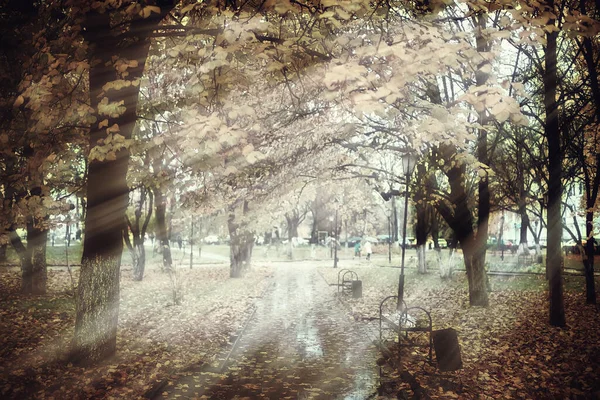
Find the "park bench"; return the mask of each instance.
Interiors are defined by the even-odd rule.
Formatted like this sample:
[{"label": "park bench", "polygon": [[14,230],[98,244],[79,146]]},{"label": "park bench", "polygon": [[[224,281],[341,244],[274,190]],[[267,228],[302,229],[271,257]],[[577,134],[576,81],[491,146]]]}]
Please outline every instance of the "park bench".
[{"label": "park bench", "polygon": [[359,280],[357,273],[348,269],[341,269],[338,273],[337,288],[338,286],[338,293],[347,294],[351,293],[354,298],[358,298],[362,297],[362,281]]},{"label": "park bench", "polygon": [[529,266],[533,264],[534,264],[535,258],[536,257],[532,254],[520,254],[518,255],[517,264],[519,266]]},{"label": "park bench", "polygon": [[404,301],[402,303],[402,309],[398,311],[396,308],[398,296],[388,296],[381,301],[379,308],[379,319],[380,343],[382,343],[386,332],[393,332],[394,336],[398,338],[398,345],[401,347],[419,347],[428,349],[428,360],[432,363],[432,353],[433,343],[431,314],[423,308],[418,306],[408,307]]}]

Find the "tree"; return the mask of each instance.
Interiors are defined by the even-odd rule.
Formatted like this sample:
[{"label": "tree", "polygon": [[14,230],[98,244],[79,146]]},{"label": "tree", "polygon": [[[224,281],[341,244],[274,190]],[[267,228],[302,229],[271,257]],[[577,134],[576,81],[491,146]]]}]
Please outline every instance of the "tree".
[{"label": "tree", "polygon": [[[20,259],[22,268],[22,285],[24,292],[42,294],[46,289],[46,270],[45,245],[52,215],[65,211],[65,204],[61,204],[53,199],[60,191],[51,189],[69,184],[60,180],[64,177],[65,160],[70,158],[68,153],[78,148],[82,130],[79,122],[86,122],[87,105],[81,103],[83,65],[78,51],[71,41],[63,39],[64,27],[60,24],[53,24],[62,14],[62,8],[56,4],[43,5],[37,2],[29,1],[22,2],[10,1],[3,10],[1,33],[5,43],[2,48],[0,70],[2,99],[0,133],[0,166],[2,202],[0,241],[4,244],[8,235]],[[23,243],[16,230],[20,228],[27,230],[27,245]],[[38,34],[41,29],[49,26],[44,35]]]},{"label": "tree", "polygon": [[[547,42],[545,48],[545,68],[543,76],[544,88],[544,103],[546,114],[545,134],[548,145],[548,169],[549,173],[548,188],[548,214],[547,218],[548,234],[547,267],[549,279],[550,301],[549,316],[550,324],[556,326],[562,326],[566,324],[565,318],[562,279],[562,266],[561,243],[562,230],[561,203],[563,189],[562,182],[562,166],[563,154],[561,148],[561,138],[559,126],[559,114],[556,97],[558,81],[557,73],[556,42],[558,34],[557,29],[549,29],[546,38]],[[549,0],[548,5],[550,10],[554,11],[554,0]],[[550,19],[548,23],[550,27],[555,28],[555,19]]]},{"label": "tree", "polygon": [[[128,190],[126,179],[129,155],[126,145],[131,136],[137,117],[136,113],[139,87],[150,45],[150,35],[174,6],[174,2],[160,1],[161,7],[149,6],[143,7],[133,2],[133,7],[117,9],[84,9],[84,36],[91,49],[89,80],[90,103],[93,108],[96,119],[89,134],[91,151],[88,168],[86,230],[77,298],[75,331],[73,341],[73,360],[82,364],[97,362],[110,356],[116,351],[116,339],[119,303],[119,274],[123,242],[122,235]],[[111,23],[113,17],[121,20],[126,24],[115,26]],[[121,30],[124,25],[130,29]]]},{"label": "tree", "polygon": [[[138,197],[134,202],[133,221],[126,214],[126,219],[127,225],[123,232],[124,241],[132,257],[133,271],[133,280],[142,281],[144,275],[146,258],[145,254],[144,241],[149,222],[152,214],[153,204],[153,192],[144,187],[140,187]],[[133,243],[130,239],[130,233],[133,238]],[[145,215],[143,219],[142,218],[145,210]]]}]

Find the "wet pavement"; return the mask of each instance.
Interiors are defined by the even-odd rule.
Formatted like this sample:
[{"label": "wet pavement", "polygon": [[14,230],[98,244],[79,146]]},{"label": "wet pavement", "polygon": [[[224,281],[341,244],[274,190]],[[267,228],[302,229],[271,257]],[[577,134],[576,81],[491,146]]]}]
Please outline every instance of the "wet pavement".
[{"label": "wet pavement", "polygon": [[258,300],[256,311],[221,367],[210,371],[205,368],[199,369],[171,382],[158,393],[154,398],[215,399],[366,399],[376,392],[378,351],[360,324],[353,319],[335,297],[336,289],[327,285],[314,266],[285,263],[277,268],[272,285],[262,298]]}]

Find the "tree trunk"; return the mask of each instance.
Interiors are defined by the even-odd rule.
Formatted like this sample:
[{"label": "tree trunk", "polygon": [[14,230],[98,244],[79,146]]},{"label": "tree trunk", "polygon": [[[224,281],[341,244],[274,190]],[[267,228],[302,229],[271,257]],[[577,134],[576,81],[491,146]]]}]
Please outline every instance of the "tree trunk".
[{"label": "tree trunk", "polygon": [[5,263],[7,260],[7,249],[8,245],[6,244],[0,244],[0,263]]},{"label": "tree trunk", "polygon": [[473,249],[473,245],[469,239],[466,243],[461,241],[461,245],[463,252],[464,260],[467,274],[469,289],[469,300],[471,306],[481,306],[485,307],[489,305],[488,294],[487,275],[485,269],[485,251],[481,251],[477,248]]},{"label": "tree trunk", "polygon": [[166,221],[166,199],[162,192],[159,188],[155,188],[154,191],[155,211],[156,227],[156,240],[158,240],[161,250],[163,262],[162,264],[163,272],[167,272],[171,270],[172,266],[172,259],[170,250],[170,246]]},{"label": "tree trunk", "polygon": [[231,239],[230,244],[230,278],[238,278],[243,276],[250,266],[254,240],[254,235],[250,232],[244,231],[240,231],[236,228],[232,229],[229,223],[230,228],[229,230]]},{"label": "tree trunk", "polygon": [[423,244],[417,246],[418,271],[418,273],[422,274],[426,274],[427,272],[426,259],[426,246],[427,245]]},{"label": "tree trunk", "polygon": [[[230,235],[230,278],[238,278],[243,276],[246,271],[250,268],[252,253],[254,242],[254,234],[246,229],[243,224],[240,224],[235,221],[235,213],[231,212],[228,219],[228,227]],[[246,214],[248,207],[247,202],[244,202],[243,207],[243,213]]]},{"label": "tree trunk", "polygon": [[134,251],[136,255],[135,257],[137,262],[133,264],[133,279],[137,281],[142,281],[144,276],[145,268],[145,261],[146,259],[145,254],[145,250],[143,242],[139,237],[134,240]]},{"label": "tree trunk", "polygon": [[287,256],[288,260],[293,260],[293,249],[292,238],[297,236],[298,220],[295,215],[289,216],[291,215],[285,214],[287,229],[288,244],[287,249]]},{"label": "tree trunk", "polygon": [[[123,243],[122,232],[124,227],[128,193],[126,178],[129,156],[128,149],[120,149],[111,157],[103,159],[91,159],[88,165],[87,202],[84,245],[77,296],[75,329],[72,347],[72,358],[75,363],[86,365],[106,359],[115,354],[119,305],[119,281]],[[101,127],[100,122],[106,120],[108,127],[118,128],[118,133],[126,140],[130,139],[137,117],[136,112],[140,83],[120,89],[103,89],[106,84],[117,79],[139,82],[143,74],[150,44],[148,37],[133,38],[126,42],[119,42],[116,35],[111,35],[111,17],[109,12],[101,13],[91,11],[85,16],[85,34],[91,49],[89,80],[90,104],[96,111],[97,123],[92,124],[90,135],[90,147],[94,148],[108,135],[107,129]],[[132,22],[131,31],[145,34],[152,31],[174,5],[166,1],[161,12]],[[97,105],[105,98],[111,102],[121,102],[124,112],[118,116],[101,114]],[[124,59],[137,61],[137,65],[128,67],[128,76],[117,75],[115,61]]]},{"label": "tree trunk", "polygon": [[521,217],[520,240],[519,248],[518,250],[518,254],[529,254],[528,241],[527,236],[527,232],[529,228],[529,217],[526,211],[525,205],[519,207],[519,213]]},{"label": "tree trunk", "polygon": [[[587,208],[590,211],[586,213],[586,230],[588,243],[591,242],[586,249],[586,262],[585,266],[586,284],[586,304],[596,304],[596,299],[594,275],[594,271],[593,230],[593,212],[597,199],[600,186],[600,154],[595,153],[594,173],[593,178],[587,178],[586,186]],[[587,68],[596,111],[596,123],[600,123],[600,85],[598,76],[597,61],[594,57],[594,45],[590,37],[583,37],[583,53]],[[593,7],[589,15],[597,20],[600,9],[600,4],[596,0],[596,8]],[[580,0],[580,7],[582,14],[587,15],[586,4],[586,0]]]},{"label": "tree trunk", "polygon": [[46,294],[47,282],[47,273],[46,250],[48,231],[28,224],[27,230],[28,232],[28,242],[27,244],[28,252],[31,256],[31,293],[38,295]]},{"label": "tree trunk", "polygon": [[[545,134],[548,144],[548,168],[549,172],[547,224],[548,234],[547,257],[547,275],[549,279],[550,302],[549,313],[550,325],[564,327],[566,323],[564,307],[562,276],[562,265],[563,261],[561,247],[562,228],[561,209],[562,191],[562,169],[563,153],[561,149],[561,140],[558,116],[558,108],[556,99],[558,79],[556,65],[556,51],[557,32],[549,32],[547,36],[547,44],[545,48],[545,61],[546,69],[543,76],[544,90],[544,101],[546,116]],[[549,0],[548,6],[552,10],[555,1]],[[555,21],[550,19],[548,25],[554,25]]]},{"label": "tree trunk", "polygon": [[[485,263],[485,246],[481,247],[476,241],[473,226],[473,218],[468,206],[468,196],[465,190],[463,178],[466,172],[466,167],[463,163],[458,163],[446,172],[451,190],[450,197],[453,207],[449,207],[443,202],[437,202],[436,206],[439,212],[452,229],[458,241],[462,247],[465,267],[467,273],[469,288],[469,298],[471,306],[488,306],[487,281],[487,275],[484,267]],[[440,149],[446,153],[445,158],[449,159],[453,158],[447,154],[454,154],[454,149],[449,147],[441,146]]]},{"label": "tree trunk", "polygon": [[33,287],[33,270],[32,259],[30,249],[25,247],[14,228],[9,229],[9,237],[12,245],[19,258],[21,266],[21,272],[22,278],[21,289],[23,293],[28,294],[32,293]]},{"label": "tree trunk", "polygon": [[[519,198],[518,211],[521,218],[520,238],[519,245],[518,254],[529,254],[529,250],[527,244],[527,231],[529,227],[529,217],[526,209],[527,199],[527,195],[525,188],[524,172],[522,168],[517,168],[517,182],[519,193]],[[517,146],[516,158],[517,166],[523,166],[523,146]]]},{"label": "tree trunk", "polygon": [[[479,176],[478,189],[477,230],[474,236],[473,249],[469,247],[470,237],[466,238],[467,250],[463,247],[465,257],[471,265],[467,270],[470,292],[470,305],[483,306],[488,306],[487,283],[487,276],[485,270],[485,265],[489,223],[490,203],[489,179],[487,170]],[[486,126],[490,124],[490,115],[486,110],[479,112],[478,120],[481,126],[478,130],[477,153],[478,162],[489,167],[490,161],[487,137],[488,133]],[[487,14],[479,13],[475,18],[477,19],[476,42],[478,53],[484,54],[490,51],[489,37],[485,37]],[[485,60],[477,66],[476,81],[478,87],[486,86],[489,77],[488,73],[484,72],[484,67],[489,66],[490,61]]]},{"label": "tree trunk", "polygon": [[595,282],[594,275],[594,247],[595,241],[593,227],[593,211],[586,212],[586,230],[587,242],[585,248],[586,253],[584,259],[584,263],[586,283],[586,304],[596,304]]},{"label": "tree trunk", "polygon": [[[426,195],[423,187],[418,187],[415,194],[416,206],[415,204],[416,214],[416,222],[415,231],[417,251],[418,268],[418,272],[422,274],[427,273],[426,264],[426,253],[427,237],[429,229],[429,225],[427,215],[427,211]],[[424,167],[421,165],[417,168],[418,176],[424,176],[426,172]]]},{"label": "tree trunk", "polygon": [[399,240],[398,214],[397,208],[396,197],[392,195],[392,228],[391,226],[392,234],[392,239],[394,243],[397,243]]}]

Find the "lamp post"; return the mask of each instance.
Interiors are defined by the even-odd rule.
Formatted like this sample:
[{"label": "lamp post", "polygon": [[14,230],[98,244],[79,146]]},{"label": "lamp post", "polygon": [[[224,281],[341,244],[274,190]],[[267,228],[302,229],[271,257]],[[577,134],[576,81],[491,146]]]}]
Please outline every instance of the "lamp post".
[{"label": "lamp post", "polygon": [[339,240],[338,235],[338,211],[337,204],[336,202],[335,217],[335,222],[334,227],[335,231],[334,254],[334,263],[333,268],[337,268],[338,260],[338,244]]},{"label": "lamp post", "polygon": [[330,258],[334,257],[333,256],[333,225],[334,217],[332,216],[329,217],[330,225],[330,230],[331,234],[330,239]]},{"label": "lamp post", "polygon": [[405,175],[406,185],[404,208],[403,233],[402,241],[401,260],[401,268],[399,280],[397,310],[401,310],[403,301],[404,291],[404,270],[405,258],[406,238],[407,218],[407,214],[409,191],[409,184],[410,178],[417,162],[417,157],[414,153],[408,152],[402,156],[402,167]]},{"label": "lamp post", "polygon": [[391,222],[391,216],[392,215],[388,216],[388,261],[390,265],[391,263],[391,245],[392,241]]},{"label": "lamp post", "polygon": [[502,211],[501,221],[500,232],[500,237],[499,244],[501,248],[501,259],[503,262],[504,258],[504,243],[503,236],[504,224],[505,220],[504,211]]}]

